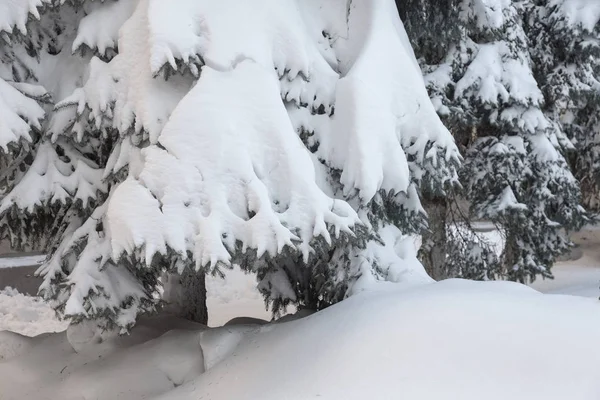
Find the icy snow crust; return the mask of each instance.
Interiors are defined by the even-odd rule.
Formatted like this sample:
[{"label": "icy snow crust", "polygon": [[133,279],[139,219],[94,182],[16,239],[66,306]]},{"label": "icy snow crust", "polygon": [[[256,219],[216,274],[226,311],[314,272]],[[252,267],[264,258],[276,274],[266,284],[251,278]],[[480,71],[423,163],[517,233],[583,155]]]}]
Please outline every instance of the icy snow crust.
[{"label": "icy snow crust", "polygon": [[[212,329],[164,317],[141,320],[130,336],[116,337],[104,333],[102,344],[96,339],[79,343],[75,353],[65,333],[30,339],[7,334],[0,335],[0,349],[5,349],[8,360],[0,363],[0,386],[3,399],[129,399],[209,399],[268,400],[320,398],[325,399],[383,399],[403,397],[414,399],[506,400],[596,400],[600,395],[600,372],[595,367],[600,357],[597,339],[600,332],[599,304],[598,300],[556,295],[545,295],[515,283],[450,280],[406,289],[377,290],[380,284],[371,287],[371,292],[358,295],[313,315],[291,322],[262,325],[235,325]],[[176,330],[165,332],[165,326],[173,326]]]},{"label": "icy snow crust", "polygon": [[[351,237],[357,226],[369,223],[356,212],[381,192],[411,192],[411,209],[421,210],[414,186],[409,186],[414,174],[405,154],[421,162],[427,160],[434,168],[441,162],[458,162],[459,154],[451,136],[437,116],[424,87],[422,77],[392,1],[261,0],[251,3],[239,0],[166,2],[155,0],[126,0],[108,4],[81,20],[72,49],[85,45],[102,53],[118,44],[119,54],[107,62],[95,57],[90,61],[86,82],[57,104],[51,127],[64,125],[60,111],[77,112],[72,132],[81,136],[88,120],[99,130],[115,128],[122,135],[102,176],[107,180],[126,170],[129,177],[113,187],[107,201],[80,227],[73,226],[50,262],[39,271],[45,275],[44,292],[54,290],[50,282],[63,273],[61,261],[79,254],[67,281],[69,288],[57,298],[67,314],[87,315],[87,310],[120,313],[117,323],[128,327],[156,293],[136,281],[135,272],[122,265],[124,259],[135,268],[148,268],[157,255],[176,254],[181,268],[192,260],[198,269],[232,264],[232,254],[247,250],[272,256],[288,251],[309,259],[316,241],[333,244]],[[312,155],[297,135],[303,130],[311,130],[320,141],[318,152]],[[328,169],[340,169],[344,193],[335,194],[328,181]],[[400,257],[395,254],[385,265],[394,265],[391,281],[401,279]],[[108,6],[119,10],[119,18],[108,21]],[[395,231],[384,247],[394,248],[399,236]],[[54,140],[62,134],[59,129],[52,129]],[[120,312],[123,302],[132,306]]]}]

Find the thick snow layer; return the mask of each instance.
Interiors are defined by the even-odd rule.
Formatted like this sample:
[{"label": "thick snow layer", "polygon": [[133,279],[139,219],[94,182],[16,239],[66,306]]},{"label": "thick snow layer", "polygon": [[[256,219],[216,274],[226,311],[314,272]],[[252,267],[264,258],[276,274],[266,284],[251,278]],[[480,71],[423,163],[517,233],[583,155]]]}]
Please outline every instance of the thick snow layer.
[{"label": "thick snow layer", "polygon": [[[377,231],[383,243],[375,241],[368,242],[366,248],[358,251],[352,257],[351,267],[358,271],[359,278],[349,290],[349,294],[372,290],[373,287],[380,288],[385,286],[396,287],[400,284],[407,286],[417,285],[433,282],[433,279],[428,276],[423,266],[417,258],[417,253],[421,244],[420,237],[404,235],[398,228],[392,225],[388,225]],[[377,265],[377,277],[371,266]]]},{"label": "thick snow layer", "polygon": [[26,24],[30,17],[38,19],[40,18],[39,11],[38,9],[46,5],[51,3],[51,0],[0,0],[0,32],[4,31],[12,33],[15,26],[21,34],[27,34]]},{"label": "thick snow layer", "polygon": [[89,49],[96,50],[102,55],[106,54],[107,49],[116,48],[119,30],[126,20],[130,17],[139,0],[121,0],[107,5],[93,3],[88,7],[95,7],[95,10],[86,15],[79,23],[77,35],[72,45],[73,53],[83,45],[86,45]]},{"label": "thick snow layer", "polygon": [[528,61],[516,58],[512,53],[510,43],[500,41],[479,45],[477,55],[467,69],[464,75],[456,84],[456,96],[474,97],[483,104],[496,104],[500,101],[515,103],[525,106],[532,105],[539,105],[543,100],[543,96],[532,74]]},{"label": "thick snow layer", "polygon": [[[27,336],[36,336],[42,333],[62,331],[67,328],[67,322],[59,321],[56,317],[55,311],[39,297],[33,297],[24,295],[12,288],[8,287],[0,290],[0,333],[4,330],[9,330]],[[2,352],[2,339],[0,336],[0,353]],[[0,360],[2,359],[2,354],[0,354]]]},{"label": "thick snow layer", "polygon": [[[310,116],[302,110],[291,111],[292,119],[297,127],[314,133],[319,142],[318,155],[329,166],[342,171],[340,179],[348,195],[357,190],[363,203],[369,202],[379,190],[406,192],[411,179],[406,155],[413,156],[421,166],[427,158],[436,166],[437,150],[442,149],[446,160],[458,160],[458,151],[451,136],[438,117],[425,89],[421,71],[418,67],[413,51],[406,39],[406,34],[396,10],[391,10],[393,3],[386,0],[327,1],[314,0],[305,3],[307,16],[312,7],[319,7],[322,12],[308,24],[330,36],[333,50],[339,61],[340,78],[336,90],[335,113],[330,120],[320,115]],[[428,144],[434,147],[425,154]]]},{"label": "thick snow layer", "polygon": [[[267,400],[321,398],[336,399],[395,398],[400,395],[409,399],[511,400],[596,400],[600,395],[600,373],[596,367],[600,356],[597,338],[600,333],[600,303],[595,300],[567,296],[543,295],[522,285],[512,283],[451,280],[402,290],[386,290],[359,294],[323,311],[292,322],[208,329],[166,318],[141,321],[131,335],[119,338],[104,334],[102,342],[81,347],[74,353],[68,339],[74,341],[78,337],[63,333],[29,340],[5,334],[0,337],[9,359],[0,364],[0,386],[4,399],[143,399],[258,399]],[[164,334],[168,325],[178,329]]]},{"label": "thick snow layer", "polygon": [[79,153],[69,147],[64,148],[65,153],[72,161],[67,162],[59,156],[55,149],[49,141],[44,141],[39,145],[34,161],[15,188],[5,197],[0,202],[0,215],[14,205],[21,210],[33,211],[36,206],[58,203],[64,204],[71,201],[80,200],[85,209],[89,202],[96,199],[99,191],[106,191],[106,184],[101,181],[103,171],[94,165],[90,165],[78,157]]},{"label": "thick snow layer", "polygon": [[565,18],[567,25],[579,27],[589,32],[593,32],[600,20],[600,3],[596,0],[551,0],[549,6],[550,7],[556,7],[552,16],[554,18],[560,19],[561,17]]},{"label": "thick snow layer", "polygon": [[[19,90],[36,88],[36,90],[42,88],[31,85],[14,86],[0,78],[0,152],[7,152],[9,144],[16,145],[19,140],[31,141],[31,137],[29,133],[32,128],[41,129],[40,121],[44,118],[45,114],[43,110],[34,98],[28,97],[29,92],[23,92]],[[42,93],[37,93],[41,99],[46,93],[41,89]]]},{"label": "thick snow layer", "polygon": [[281,101],[277,82],[268,70],[251,60],[244,60],[231,71],[221,72],[206,66],[198,83],[178,105],[158,139],[160,144],[143,150],[144,164],[139,176],[131,176],[116,189],[110,200],[107,215],[107,231],[112,240],[113,258],[117,260],[124,251],[129,254],[143,246],[147,265],[156,252],[165,254],[167,246],[182,254],[192,250],[198,267],[230,262],[230,254],[239,240],[245,248],[256,249],[258,256],[279,254],[285,246],[298,249],[307,260],[311,250],[310,243],[314,237],[322,236],[328,243],[332,241],[327,227],[348,233],[358,218],[350,206],[342,201],[336,201],[325,195],[316,184],[314,168],[308,152],[297,137]]}]

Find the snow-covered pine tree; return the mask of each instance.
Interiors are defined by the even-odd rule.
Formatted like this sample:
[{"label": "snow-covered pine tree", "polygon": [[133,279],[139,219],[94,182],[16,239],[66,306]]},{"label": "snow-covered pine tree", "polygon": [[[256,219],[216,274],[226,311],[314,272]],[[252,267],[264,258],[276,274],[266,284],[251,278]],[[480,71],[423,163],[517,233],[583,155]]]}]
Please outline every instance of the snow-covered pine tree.
[{"label": "snow-covered pine tree", "polygon": [[[500,274],[517,281],[533,280],[539,274],[550,278],[550,268],[556,256],[569,249],[569,242],[563,230],[576,229],[585,221],[584,211],[580,205],[579,187],[562,155],[569,145],[559,123],[543,112],[544,97],[533,75],[529,41],[523,27],[523,4],[506,0],[485,1],[477,0],[464,0],[459,5],[461,33],[460,39],[450,49],[444,61],[427,69],[426,83],[439,113],[447,119],[460,143],[466,144],[466,158],[461,179],[476,218],[488,219],[496,223],[506,235],[506,244],[501,259],[503,269]],[[471,255],[481,266],[480,278],[493,278],[498,275],[492,252],[482,252],[481,246],[474,246],[472,251],[462,252]]]},{"label": "snow-covered pine tree", "polygon": [[[67,3],[59,9],[53,6],[50,1],[29,1],[17,2],[2,0],[0,6],[0,239],[8,239],[14,248],[32,248],[50,251],[56,247],[65,231],[77,226],[90,212],[106,189],[101,180],[102,172],[98,167],[106,161],[110,140],[106,137],[99,140],[98,133],[92,132],[76,121],[75,112],[63,111],[52,112],[52,100],[65,96],[83,82],[86,64],[90,57],[72,57],[78,24],[94,7],[83,7],[78,4]],[[81,130],[75,135],[71,135],[77,128]]]},{"label": "snow-covered pine tree", "polygon": [[[198,1],[123,0],[55,5],[41,15],[41,26],[53,12],[61,18],[72,11],[81,18],[58,30],[62,50],[93,49],[74,64],[82,69],[65,74],[74,84],[56,85],[61,92],[50,92],[58,102],[42,127],[39,142],[53,148],[64,141],[74,149],[102,144],[108,136],[117,140],[105,166],[104,151],[92,150],[94,165],[84,163],[104,179],[89,182],[94,192],[109,191],[88,216],[76,206],[78,220],[62,219],[60,241],[44,269],[44,292],[62,313],[76,321],[90,317],[102,324],[128,329],[141,312],[153,311],[160,302],[160,277],[166,272],[179,273],[183,286],[199,288],[187,280],[236,264],[257,274],[266,300],[276,312],[290,302],[303,306],[322,308],[375,280],[429,279],[417,269],[405,266],[414,261],[404,235],[425,226],[425,218],[418,195],[424,185],[441,188],[457,178],[458,152],[451,136],[438,118],[426,92],[416,61],[392,0],[322,0]],[[12,199],[18,184],[4,198],[4,203]],[[11,10],[15,2],[1,3]],[[26,11],[37,17],[35,7]],[[82,158],[68,156],[71,163]]]},{"label": "snow-covered pine tree", "polygon": [[[425,0],[421,1],[399,0],[397,4],[418,60],[425,75],[428,90],[440,116],[455,138],[459,147],[464,152],[471,143],[473,121],[472,117],[464,113],[459,104],[454,104],[452,80],[459,78],[459,74],[463,72],[467,61],[466,56],[460,56],[460,46],[467,40],[465,22],[460,13],[462,0]],[[420,257],[428,273],[437,280],[451,277],[460,277],[472,279],[488,279],[498,276],[499,261],[494,248],[483,236],[475,231],[470,217],[465,209],[464,193],[459,184],[444,188],[444,192],[425,190],[422,195],[424,207],[428,214],[429,229],[423,231],[423,244],[420,250]]]},{"label": "snow-covered pine tree", "polygon": [[560,123],[568,139],[563,140],[569,148],[568,138],[572,141],[576,151],[571,152],[571,160],[575,175],[581,183],[584,204],[589,210],[597,213],[600,209],[600,57],[600,2],[588,0],[537,0],[526,3],[524,7],[527,17],[525,27],[531,42],[534,72],[546,99],[544,111],[550,118]]}]

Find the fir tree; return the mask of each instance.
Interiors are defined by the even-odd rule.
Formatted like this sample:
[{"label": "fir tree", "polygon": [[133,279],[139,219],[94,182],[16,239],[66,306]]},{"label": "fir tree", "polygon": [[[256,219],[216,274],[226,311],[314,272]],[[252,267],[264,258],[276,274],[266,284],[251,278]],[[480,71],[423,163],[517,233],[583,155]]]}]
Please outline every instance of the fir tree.
[{"label": "fir tree", "polygon": [[85,73],[85,58],[74,62],[71,55],[72,41],[76,34],[77,24],[84,16],[87,10],[69,3],[56,10],[47,2],[34,3],[28,2],[1,4],[5,11],[0,18],[0,60],[0,85],[4,104],[0,112],[7,113],[0,128],[0,162],[2,166],[0,176],[0,238],[8,238],[14,248],[32,247],[49,251],[56,247],[59,239],[71,224],[78,224],[98,202],[106,188],[101,181],[102,172],[99,167],[105,162],[110,141],[107,135],[101,138],[91,135],[71,135],[70,128],[77,124],[74,120],[75,114],[64,111],[52,113],[52,101],[63,96],[80,84]]},{"label": "fir tree", "polygon": [[[463,154],[473,141],[473,115],[464,112],[460,104],[456,104],[453,98],[454,85],[453,80],[458,79],[464,71],[468,55],[473,50],[465,48],[467,33],[464,17],[461,13],[462,0],[429,0],[425,1],[397,1],[398,7],[424,74],[429,93],[438,113],[455,138]],[[422,195],[428,215],[429,228],[422,232],[423,242],[420,252],[420,257],[429,274],[436,279],[459,277],[474,279],[490,279],[498,276],[499,262],[492,244],[474,230],[471,216],[466,211],[464,206],[466,194],[460,185],[451,185],[439,190],[423,190]]]},{"label": "fir tree", "polygon": [[525,3],[523,7],[526,12],[525,26],[531,44],[535,75],[545,96],[544,113],[559,123],[566,137],[557,137],[570,151],[570,156],[575,174],[581,183],[584,205],[591,211],[598,212],[600,195],[600,137],[598,121],[598,115],[600,103],[600,83],[598,79],[600,71],[600,4],[594,1],[537,0]]},{"label": "fir tree", "polygon": [[[459,142],[465,144],[465,162],[461,175],[461,181],[471,205],[474,218],[492,220],[505,235],[506,245],[500,260],[503,266],[500,270],[490,251],[482,252],[476,241],[469,245],[474,251],[458,251],[469,256],[464,261],[476,260],[480,267],[479,279],[503,276],[523,282],[534,279],[538,275],[551,278],[550,268],[557,256],[567,250],[570,244],[564,230],[578,229],[586,219],[580,200],[579,187],[565,160],[564,154],[571,146],[558,121],[546,111],[545,98],[534,76],[534,64],[531,56],[532,48],[523,23],[525,7],[522,3],[500,0],[494,2],[470,0],[461,2],[458,7],[461,35],[450,48],[442,63],[427,66],[426,81],[433,101],[441,115],[447,120]],[[458,258],[452,257],[448,261],[455,264]]]},{"label": "fir tree", "polygon": [[[155,310],[159,303],[160,278],[168,271],[179,277],[168,280],[202,294],[203,286],[189,283],[207,273],[218,274],[235,263],[257,275],[260,289],[276,314],[289,303],[320,309],[342,299],[372,279],[398,281],[406,274],[420,273],[404,266],[402,237],[425,226],[425,215],[418,199],[421,186],[442,187],[457,179],[458,152],[450,135],[436,115],[424,88],[418,67],[392,1],[319,1],[186,1],[176,2],[121,0],[117,2],[91,3],[84,17],[67,25],[76,34],[63,37],[69,48],[85,50],[81,59],[87,77],[54,97],[59,99],[40,135],[51,140],[68,140],[76,147],[102,145],[111,155],[95,161],[102,178],[92,186],[103,194],[89,214],[78,202],[78,220],[62,219],[60,241],[44,268],[44,292],[64,314],[76,321],[90,317],[105,325],[129,328],[139,313]],[[41,24],[49,15],[82,8],[65,4],[42,13]],[[3,201],[8,201],[14,192],[12,188]],[[17,204],[18,218],[24,217]]]}]

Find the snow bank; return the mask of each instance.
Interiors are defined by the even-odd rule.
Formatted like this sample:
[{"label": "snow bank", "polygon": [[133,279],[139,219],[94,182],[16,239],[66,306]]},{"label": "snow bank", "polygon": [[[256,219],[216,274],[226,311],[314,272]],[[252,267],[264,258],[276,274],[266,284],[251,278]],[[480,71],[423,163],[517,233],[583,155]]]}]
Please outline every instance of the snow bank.
[{"label": "snow bank", "polygon": [[[12,288],[9,287],[0,291],[0,331],[9,330],[27,336],[35,336],[47,332],[55,332],[64,330],[67,326],[66,322],[60,321],[56,318],[54,310],[40,298],[28,296],[20,293]],[[0,353],[0,359],[2,358]]]},{"label": "snow bank", "polygon": [[[203,396],[215,399],[303,399],[310,398],[337,399],[392,398],[398,396],[413,399],[597,399],[600,394],[600,374],[595,367],[600,358],[600,351],[594,343],[600,331],[599,302],[569,297],[541,295],[521,285],[505,283],[482,283],[454,280],[402,292],[374,293],[357,296],[329,309],[297,322],[264,328],[261,332],[246,337],[226,360],[208,371],[193,382],[172,392],[162,399],[191,399]],[[221,377],[235,377],[235,384]]]},{"label": "snow bank", "polygon": [[33,255],[29,256],[20,257],[22,256],[10,257],[0,257],[0,269],[5,268],[10,268],[23,267],[37,265],[41,265],[45,261],[46,257],[45,255]]},{"label": "snow bank", "polygon": [[[567,296],[545,295],[515,283],[450,280],[399,290],[361,293],[323,311],[292,322],[207,329],[171,320],[141,320],[130,336],[109,339],[86,352],[74,353],[63,333],[37,339],[29,351],[0,364],[0,386],[4,399],[142,399],[256,399],[267,400],[320,398],[324,399],[407,398],[411,399],[514,400],[556,399],[595,400],[600,398],[600,372],[596,367],[600,358],[597,338],[600,333],[600,303],[594,300]],[[180,329],[163,335],[166,325]]]}]

